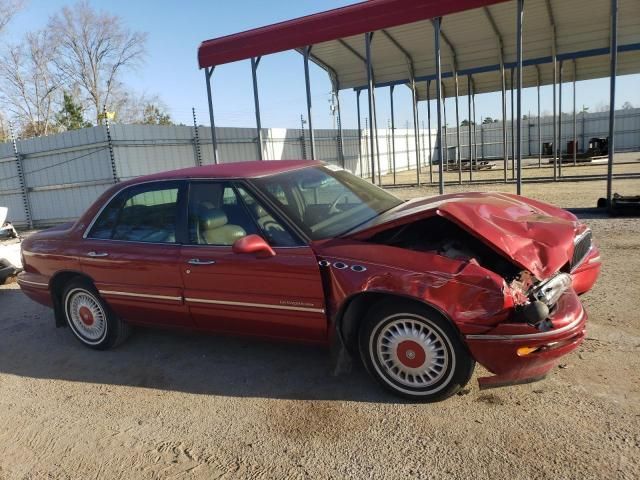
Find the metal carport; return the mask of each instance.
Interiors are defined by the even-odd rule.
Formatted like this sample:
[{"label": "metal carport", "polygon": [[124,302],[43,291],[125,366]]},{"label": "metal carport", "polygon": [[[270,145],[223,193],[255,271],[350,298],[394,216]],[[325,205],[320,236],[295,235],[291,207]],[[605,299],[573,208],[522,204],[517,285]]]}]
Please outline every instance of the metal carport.
[{"label": "metal carport", "polygon": [[[251,59],[253,78],[256,120],[260,137],[260,122],[257,71],[260,59],[264,55],[295,49],[303,55],[307,90],[307,107],[310,112],[308,62],[314,62],[329,73],[335,93],[348,88],[368,91],[369,118],[375,126],[375,87],[390,87],[391,97],[395,85],[407,85],[413,91],[414,127],[417,131],[417,101],[435,98],[438,135],[442,132],[442,97],[456,97],[460,95],[502,91],[503,120],[507,118],[505,97],[509,88],[515,91],[517,110],[512,116],[516,120],[513,158],[518,168],[517,191],[521,192],[521,88],[553,84],[555,117],[557,84],[563,79],[582,80],[611,76],[611,105],[615,104],[615,75],[640,72],[640,3],[636,0],[462,0],[373,0],[202,42],[198,50],[199,67],[205,68],[212,130],[215,126],[210,81],[215,66],[245,59]],[[610,201],[614,140],[614,108],[610,108],[610,140],[607,197]],[[370,139],[372,181],[375,181],[375,162],[376,140],[373,134]],[[506,182],[507,130],[504,120],[503,139]],[[444,191],[443,162],[439,161],[440,192]],[[554,179],[557,163],[559,142],[554,141]],[[313,146],[313,126],[309,115],[309,131]],[[442,160],[442,142],[438,142]],[[214,154],[217,158],[214,131]],[[418,167],[416,183],[420,183]],[[553,137],[560,139],[559,131]]]}]

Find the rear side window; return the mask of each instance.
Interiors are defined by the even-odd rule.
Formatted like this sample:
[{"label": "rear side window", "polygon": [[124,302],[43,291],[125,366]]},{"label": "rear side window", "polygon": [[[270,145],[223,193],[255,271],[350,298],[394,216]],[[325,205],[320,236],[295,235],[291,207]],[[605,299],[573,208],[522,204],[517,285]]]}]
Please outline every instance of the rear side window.
[{"label": "rear side window", "polygon": [[177,219],[179,186],[173,183],[152,186],[134,187],[123,192],[110,202],[100,215],[89,233],[89,238],[156,243],[176,243],[176,225]]}]

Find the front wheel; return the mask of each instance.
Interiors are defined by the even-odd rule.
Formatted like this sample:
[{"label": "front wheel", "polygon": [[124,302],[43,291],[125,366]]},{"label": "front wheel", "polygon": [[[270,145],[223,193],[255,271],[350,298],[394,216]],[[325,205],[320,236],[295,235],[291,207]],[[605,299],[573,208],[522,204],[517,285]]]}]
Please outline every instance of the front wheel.
[{"label": "front wheel", "polygon": [[359,340],[362,359],[368,371],[381,385],[395,394],[412,400],[425,402],[441,400],[453,395],[469,381],[475,366],[475,362],[460,339],[454,327],[445,319],[434,311],[410,302],[391,302],[387,301],[374,307],[360,330]]},{"label": "front wheel", "polygon": [[76,338],[85,345],[93,349],[104,350],[117,346],[127,338],[130,332],[130,326],[114,314],[102,299],[93,285],[88,281],[81,279],[74,279],[67,284],[62,295],[62,302],[67,323]]}]

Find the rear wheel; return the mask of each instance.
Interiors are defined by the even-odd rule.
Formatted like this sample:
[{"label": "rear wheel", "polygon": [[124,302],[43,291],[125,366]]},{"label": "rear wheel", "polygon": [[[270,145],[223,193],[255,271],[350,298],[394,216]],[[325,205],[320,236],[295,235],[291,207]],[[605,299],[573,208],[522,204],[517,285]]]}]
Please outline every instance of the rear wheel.
[{"label": "rear wheel", "polygon": [[369,373],[384,387],[399,396],[418,401],[435,401],[444,399],[454,394],[468,382],[475,366],[475,362],[461,341],[455,328],[439,314],[419,305],[409,302],[392,302],[386,301],[374,307],[360,330],[359,340],[362,359]]},{"label": "rear wheel", "polygon": [[103,350],[117,346],[127,338],[130,332],[130,326],[113,313],[90,282],[82,279],[74,279],[67,284],[62,295],[63,310],[67,323],[78,340],[85,345],[91,348]]}]

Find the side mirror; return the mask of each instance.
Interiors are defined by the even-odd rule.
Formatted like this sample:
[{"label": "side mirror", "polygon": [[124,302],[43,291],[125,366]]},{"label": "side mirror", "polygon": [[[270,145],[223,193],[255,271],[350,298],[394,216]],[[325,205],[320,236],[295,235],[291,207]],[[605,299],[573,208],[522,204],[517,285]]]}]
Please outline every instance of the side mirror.
[{"label": "side mirror", "polygon": [[232,250],[234,253],[243,254],[255,254],[262,258],[272,257],[275,256],[275,252],[267,242],[261,237],[255,234],[251,234],[238,239],[233,243]]}]

